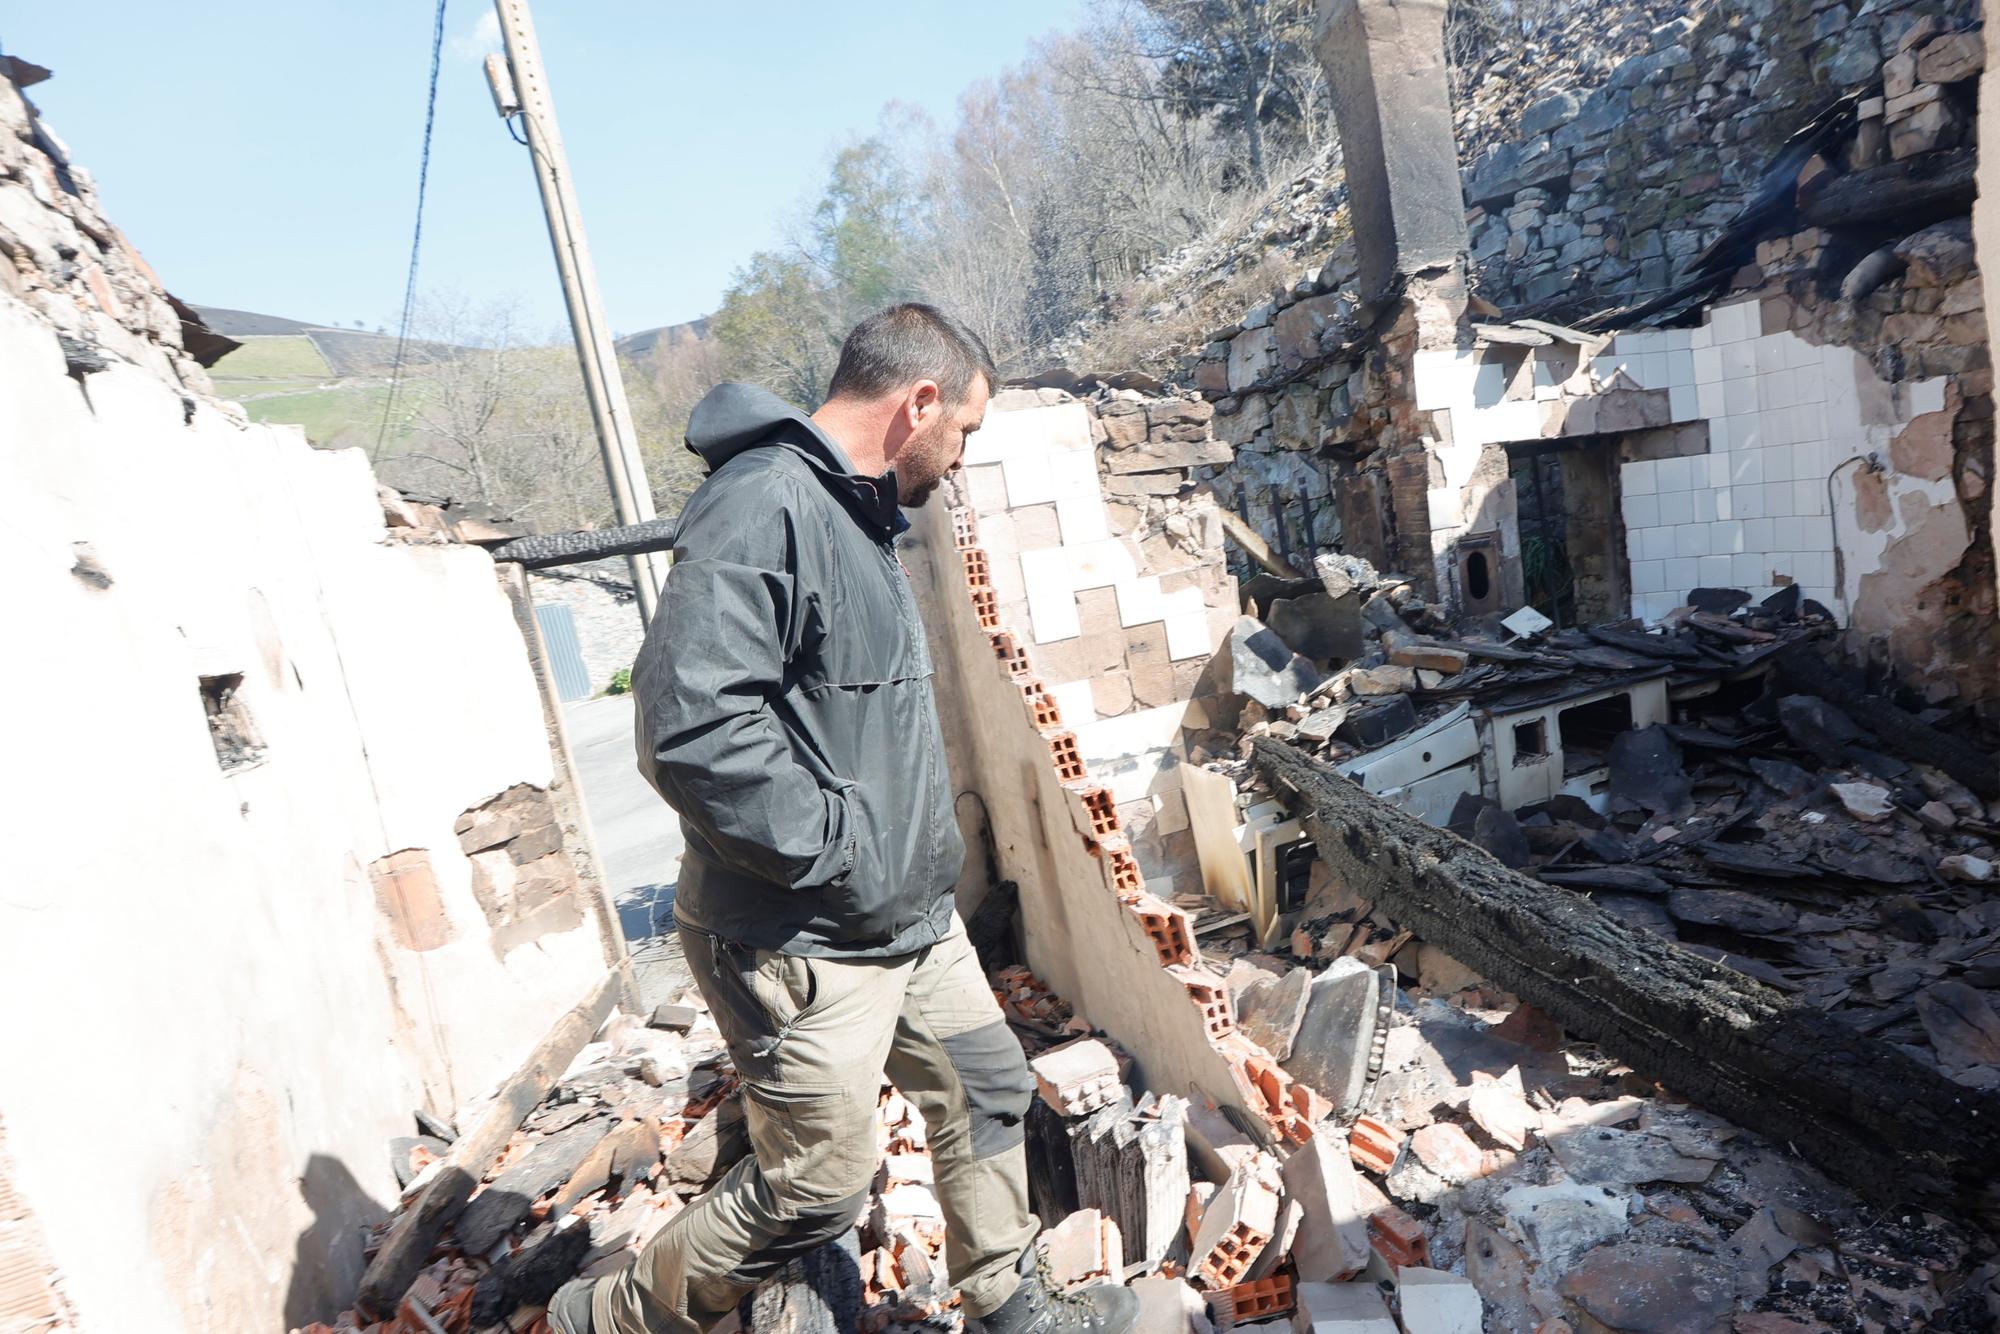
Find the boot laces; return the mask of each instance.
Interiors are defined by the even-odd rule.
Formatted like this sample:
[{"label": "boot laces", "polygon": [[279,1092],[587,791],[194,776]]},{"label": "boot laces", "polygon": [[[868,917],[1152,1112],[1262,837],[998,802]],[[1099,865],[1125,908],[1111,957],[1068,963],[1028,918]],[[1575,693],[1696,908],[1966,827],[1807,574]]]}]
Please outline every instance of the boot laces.
[{"label": "boot laces", "polygon": [[1046,1254],[1037,1248],[1035,1267],[1037,1279],[1053,1310],[1066,1313],[1080,1322],[1093,1323],[1097,1313],[1095,1304],[1087,1297],[1067,1289],[1057,1282]]}]

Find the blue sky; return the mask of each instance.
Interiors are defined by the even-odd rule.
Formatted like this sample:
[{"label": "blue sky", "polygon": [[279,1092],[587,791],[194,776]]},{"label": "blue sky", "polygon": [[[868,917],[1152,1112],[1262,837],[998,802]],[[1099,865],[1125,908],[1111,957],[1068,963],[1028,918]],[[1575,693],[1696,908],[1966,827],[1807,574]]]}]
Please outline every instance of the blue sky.
[{"label": "blue sky", "polygon": [[[323,322],[392,325],[401,300],[413,210],[432,10],[427,0],[340,2],[99,0],[86,23],[64,5],[17,6],[0,28],[0,49],[52,68],[55,77],[29,93],[77,160],[94,173],[109,214],[182,299]],[[1005,0],[1002,4],[822,3],[693,4],[678,0],[541,0],[534,13],[610,319],[620,333],[708,314],[738,263],[776,240],[784,222],[821,183],[833,150],[874,130],[885,102],[911,103],[949,127],[962,89],[1023,59],[1032,38],[1082,21],[1084,0]],[[489,2],[449,0],[420,286],[518,302],[534,327],[558,328],[563,310],[528,159],[492,110],[479,60],[499,44]]]}]

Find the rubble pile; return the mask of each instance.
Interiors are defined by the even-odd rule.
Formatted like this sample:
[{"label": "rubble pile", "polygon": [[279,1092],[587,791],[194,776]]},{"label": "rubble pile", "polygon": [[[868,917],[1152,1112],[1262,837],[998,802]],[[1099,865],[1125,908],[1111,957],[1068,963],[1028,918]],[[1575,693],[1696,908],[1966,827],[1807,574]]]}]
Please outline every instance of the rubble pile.
[{"label": "rubble pile", "polygon": [[[2000,907],[1988,895],[2000,861],[2000,821],[1984,799],[1935,764],[1892,755],[1866,722],[1787,684],[1775,660],[1830,627],[1832,618],[1792,587],[1753,605],[1741,590],[1698,589],[1657,634],[1622,623],[1558,631],[1530,609],[1506,619],[1521,635],[1487,617],[1452,622],[1403,581],[1350,556],[1327,556],[1316,586],[1261,576],[1243,589],[1273,626],[1245,617],[1235,642],[1240,741],[1265,734],[1302,748],[1369,786],[1379,757],[1445,736],[1443,725],[1471,716],[1487,752],[1479,776],[1532,759],[1507,732],[1511,720],[1634,682],[1658,682],[1672,713],[1604,728],[1564,725],[1559,741],[1566,790],[1510,806],[1485,782],[1423,812],[1514,867],[1591,896],[1608,911],[1881,1036],[1965,1084],[2000,1087]],[[1293,652],[1275,626],[1305,650],[1359,642],[1358,654],[1341,666]],[[1933,708],[1914,720],[1964,730],[1967,721]],[[1201,742],[1225,754],[1229,732],[1208,731]],[[1422,781],[1383,793],[1408,802]]]}]

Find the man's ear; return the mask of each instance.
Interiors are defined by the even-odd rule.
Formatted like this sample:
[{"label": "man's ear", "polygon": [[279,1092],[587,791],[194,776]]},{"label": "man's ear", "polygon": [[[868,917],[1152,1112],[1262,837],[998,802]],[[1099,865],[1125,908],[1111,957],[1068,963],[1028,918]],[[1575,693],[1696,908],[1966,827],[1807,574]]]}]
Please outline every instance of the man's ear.
[{"label": "man's ear", "polygon": [[923,379],[915,383],[906,399],[905,406],[910,428],[914,430],[925,424],[935,414],[942,411],[941,389],[934,380]]}]

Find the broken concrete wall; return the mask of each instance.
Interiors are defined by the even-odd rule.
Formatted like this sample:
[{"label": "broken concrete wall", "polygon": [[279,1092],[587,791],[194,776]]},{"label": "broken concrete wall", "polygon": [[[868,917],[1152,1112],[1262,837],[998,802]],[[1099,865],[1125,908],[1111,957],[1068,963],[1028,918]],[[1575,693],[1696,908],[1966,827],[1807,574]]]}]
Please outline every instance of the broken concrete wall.
[{"label": "broken concrete wall", "polygon": [[[1091,635],[1140,630],[1118,671],[1135,672],[1131,654],[1153,652],[1146,632],[1172,633],[1185,661],[1204,669],[1236,612],[1235,589],[1215,548],[1171,549],[1211,573],[1191,577],[1172,606],[1141,540],[1101,527],[1098,461],[1116,458],[1120,446],[1092,444],[1091,410],[1055,391],[1003,396],[968,446],[968,466],[944,504],[922,509],[905,550],[936,661],[943,726],[958,788],[969,848],[990,847],[993,874],[1018,886],[1025,959],[1034,974],[1140,1059],[1145,1085],[1239,1108],[1274,1139],[1303,1134],[1305,1094],[1238,1030],[1223,979],[1202,968],[1187,914],[1164,897],[1180,887],[1199,892],[1200,870],[1181,806],[1177,770],[1190,755],[1189,729],[1205,726],[1196,671],[1170,701],[1102,716],[1088,679],[1052,686],[1040,670],[1049,648]],[[1022,545],[1023,515],[1063,505],[1046,545]],[[1119,600],[1127,610],[1186,616],[1187,625],[1171,630],[1145,618],[1122,627]],[[1091,612],[1089,595],[1101,588],[1112,594],[1108,607]],[[1058,496],[1045,495],[1049,478],[1066,479]],[[1183,475],[1171,494],[1192,489]]]},{"label": "broken concrete wall", "polygon": [[[9,515],[0,531],[20,637],[6,664],[16,861],[0,906],[0,1064],[12,1191],[35,1218],[81,1328],[277,1329],[344,1305],[362,1268],[360,1226],[386,1216],[398,1193],[383,1144],[412,1130],[413,1108],[451,1120],[514,1069],[552,1021],[605,977],[607,946],[582,824],[567,799],[529,653],[491,559],[477,549],[386,523],[375,481],[359,451],[317,452],[292,428],[247,426],[236,409],[204,396],[171,328],[145,342],[97,305],[103,294],[36,266],[57,232],[94,249],[51,158],[7,133],[0,224],[0,487]],[[476,836],[504,869],[483,907],[460,822],[510,791],[540,814]],[[120,310],[151,309],[126,291]]]}]

